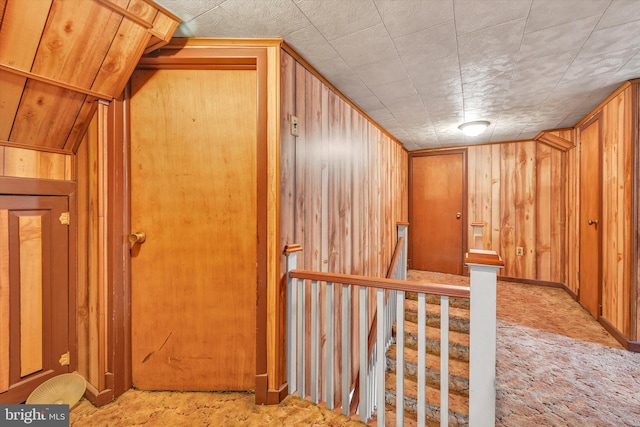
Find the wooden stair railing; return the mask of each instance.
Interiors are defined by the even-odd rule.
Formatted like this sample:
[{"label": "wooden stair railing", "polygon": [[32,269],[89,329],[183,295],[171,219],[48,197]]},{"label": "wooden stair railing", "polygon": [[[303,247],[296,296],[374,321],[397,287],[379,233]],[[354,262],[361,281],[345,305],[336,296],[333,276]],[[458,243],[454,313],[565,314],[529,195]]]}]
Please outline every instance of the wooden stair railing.
[{"label": "wooden stair railing", "polygon": [[[470,332],[467,341],[469,348],[468,425],[493,425],[495,418],[495,347],[496,323],[495,314],[497,270],[503,265],[497,254],[486,251],[471,251],[464,259],[472,274],[470,287],[419,283],[402,280],[300,270],[296,269],[296,255],[301,249],[298,245],[287,246],[287,378],[290,395],[295,393],[316,403],[324,402],[329,410],[339,406],[344,414],[351,416],[351,367],[355,360],[359,360],[360,370],[359,389],[360,403],[358,412],[361,421],[368,422],[375,410],[377,425],[386,425],[386,410],[389,397],[386,386],[395,382],[395,413],[387,416],[395,419],[396,425],[403,425],[405,418],[405,398],[414,399],[417,425],[422,426],[432,422],[434,414],[439,418],[441,426],[447,426],[452,413],[458,412],[460,398],[449,401],[449,371],[453,374],[452,381],[458,381],[458,366],[449,366],[449,347],[458,341],[449,334],[450,310],[449,298],[461,298],[469,301]],[[392,349],[397,355],[387,368],[385,346],[376,345],[375,357],[378,362],[373,372],[370,368],[370,325],[368,313],[369,297],[376,295],[376,340],[379,344],[387,339],[382,333],[390,322],[395,322],[396,344]],[[426,351],[440,351],[439,391],[428,391]],[[439,338],[427,334],[427,302],[432,298],[441,301]],[[417,295],[416,331],[405,329],[405,295]],[[356,323],[351,322],[351,304],[352,286],[358,286],[359,310]],[[417,379],[405,386],[405,360],[410,363]],[[405,350],[405,334],[415,336],[414,350]],[[438,408],[418,403],[437,396]],[[351,340],[359,342],[357,355],[351,353],[350,346]],[[341,312],[344,320],[339,328],[334,328]],[[438,349],[430,347],[429,341],[439,340]],[[392,291],[387,308],[384,303],[388,291]],[[394,316],[389,309],[390,305],[395,305],[396,312]],[[342,341],[340,355],[335,351]],[[327,311],[319,316],[319,307]],[[400,259],[401,268],[407,268]]]}]

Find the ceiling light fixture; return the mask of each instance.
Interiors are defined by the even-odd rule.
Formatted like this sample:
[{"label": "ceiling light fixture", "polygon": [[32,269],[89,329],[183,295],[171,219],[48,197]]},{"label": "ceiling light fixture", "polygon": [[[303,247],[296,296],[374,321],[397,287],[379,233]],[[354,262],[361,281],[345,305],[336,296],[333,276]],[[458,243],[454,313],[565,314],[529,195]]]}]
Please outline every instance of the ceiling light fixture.
[{"label": "ceiling light fixture", "polygon": [[467,136],[476,136],[482,133],[486,130],[490,123],[491,122],[485,121],[473,121],[462,124],[457,127]]}]

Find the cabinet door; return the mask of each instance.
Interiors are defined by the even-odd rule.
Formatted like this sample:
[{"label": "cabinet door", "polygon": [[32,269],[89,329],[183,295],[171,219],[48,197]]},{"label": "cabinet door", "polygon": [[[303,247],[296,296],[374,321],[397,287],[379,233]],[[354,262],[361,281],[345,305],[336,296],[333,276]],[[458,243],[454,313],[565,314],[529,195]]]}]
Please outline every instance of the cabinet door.
[{"label": "cabinet door", "polygon": [[59,196],[0,196],[0,403],[19,403],[25,401],[32,390],[49,378],[69,371],[68,352],[69,342],[68,225],[62,223],[60,217],[68,209],[68,198]]}]

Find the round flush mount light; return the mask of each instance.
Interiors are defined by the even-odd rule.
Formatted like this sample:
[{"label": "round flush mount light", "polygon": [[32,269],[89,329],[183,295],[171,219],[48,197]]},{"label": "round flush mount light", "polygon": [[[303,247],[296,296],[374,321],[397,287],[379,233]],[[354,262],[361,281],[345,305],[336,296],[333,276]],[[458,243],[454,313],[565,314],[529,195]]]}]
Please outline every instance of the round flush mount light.
[{"label": "round flush mount light", "polygon": [[476,136],[482,133],[486,130],[490,123],[491,122],[485,121],[473,121],[462,124],[458,127],[465,135],[470,136]]}]

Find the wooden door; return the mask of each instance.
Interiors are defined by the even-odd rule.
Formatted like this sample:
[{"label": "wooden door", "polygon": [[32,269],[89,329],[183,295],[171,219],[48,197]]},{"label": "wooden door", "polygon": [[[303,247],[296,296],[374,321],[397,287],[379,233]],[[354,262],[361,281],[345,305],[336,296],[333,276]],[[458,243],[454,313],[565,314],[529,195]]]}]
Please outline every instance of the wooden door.
[{"label": "wooden door", "polygon": [[28,396],[39,384],[52,377],[69,371],[69,356],[65,356],[69,350],[69,316],[68,225],[62,224],[59,218],[68,209],[68,198],[60,196],[0,196],[0,403],[19,403],[25,401]]},{"label": "wooden door", "polygon": [[600,160],[601,144],[601,135],[600,122],[599,118],[585,125],[581,130],[580,166],[580,239],[579,286],[579,301],[594,317],[598,318],[601,281],[600,276],[600,235],[602,226],[599,222],[601,209],[601,164]]},{"label": "wooden door", "polygon": [[136,388],[174,390],[247,390],[255,388],[256,356],[257,232],[257,173],[256,169],[257,129],[257,91],[255,70],[141,70],[134,73],[131,83],[131,231],[146,233],[146,241],[132,246],[132,366],[133,382]]},{"label": "wooden door", "polygon": [[462,274],[463,260],[463,233],[464,213],[463,204],[464,180],[464,152],[438,155],[417,155],[411,157],[410,222],[410,251],[411,267],[420,270],[457,274]]}]

